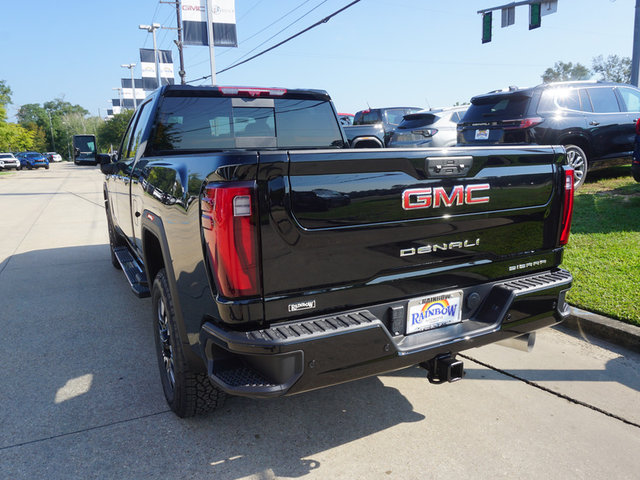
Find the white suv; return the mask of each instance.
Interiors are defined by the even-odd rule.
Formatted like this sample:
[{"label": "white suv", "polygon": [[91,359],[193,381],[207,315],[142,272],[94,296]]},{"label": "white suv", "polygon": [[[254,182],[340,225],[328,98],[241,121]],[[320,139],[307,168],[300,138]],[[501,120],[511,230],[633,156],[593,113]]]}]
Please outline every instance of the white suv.
[{"label": "white suv", "polygon": [[0,169],[4,169],[15,168],[16,170],[20,168],[20,163],[18,159],[14,157],[13,153],[0,153]]}]

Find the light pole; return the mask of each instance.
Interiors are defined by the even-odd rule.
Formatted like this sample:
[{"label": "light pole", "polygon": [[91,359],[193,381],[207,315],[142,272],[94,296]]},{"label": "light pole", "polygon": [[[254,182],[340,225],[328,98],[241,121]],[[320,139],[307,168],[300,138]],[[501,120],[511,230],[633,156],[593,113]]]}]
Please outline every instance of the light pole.
[{"label": "light pole", "polygon": [[154,59],[156,72],[157,86],[158,88],[162,86],[161,83],[161,79],[159,67],[159,63],[157,47],[156,40],[156,32],[155,34],[156,29],[161,28],[161,25],[158,23],[154,23],[151,25],[139,25],[139,29],[146,30],[151,33],[153,37],[153,41]]},{"label": "light pole", "polygon": [[636,0],[635,11],[634,29],[632,54],[631,75],[630,81],[632,85],[639,86],[640,54],[640,0]]},{"label": "light pole", "polygon": [[120,104],[119,102],[120,111],[122,111],[124,109],[124,105],[122,93],[122,88],[112,88],[112,90],[116,90],[118,91],[119,99]]},{"label": "light pole", "polygon": [[50,128],[52,140],[52,147],[54,152],[56,151],[55,146],[54,133],[53,135],[52,122],[51,115],[49,110],[46,110],[47,113],[49,118]]},{"label": "light pole", "polygon": [[132,85],[132,89],[134,104],[134,110],[137,109],[137,103],[135,90],[135,85],[133,69],[134,69],[136,65],[135,63],[130,63],[132,64],[122,64],[121,67],[126,68],[130,70]]}]

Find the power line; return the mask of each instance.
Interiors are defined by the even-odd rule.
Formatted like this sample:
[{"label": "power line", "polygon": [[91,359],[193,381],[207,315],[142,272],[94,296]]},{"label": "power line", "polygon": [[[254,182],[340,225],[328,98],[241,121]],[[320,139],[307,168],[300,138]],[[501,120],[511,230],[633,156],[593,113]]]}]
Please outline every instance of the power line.
[{"label": "power line", "polygon": [[248,56],[248,55],[280,34],[293,25],[328,1],[329,0],[323,0],[323,1],[304,14],[276,33],[267,39],[262,42],[242,56],[235,60],[235,63],[243,59]]},{"label": "power line", "polygon": [[[355,0],[342,8],[336,11],[312,25],[293,35],[273,46],[266,49],[251,57],[240,62],[238,62],[215,73],[218,74],[225,72],[250,61],[262,55],[271,51],[301,35],[324,23],[327,23],[330,19],[351,7],[362,0]],[[188,83],[192,83],[196,81],[208,79],[212,76],[210,75],[186,82]]]},{"label": "power line", "polygon": [[250,7],[248,11],[239,18],[238,17],[238,22],[243,19],[247,16],[260,4],[265,0],[257,0],[257,2],[251,7]]},{"label": "power line", "polygon": [[269,28],[282,20],[312,0],[305,0],[297,6],[280,17],[271,23],[250,36],[242,41],[246,42],[250,40]]},{"label": "power line", "polygon": [[[289,11],[258,31],[246,38],[242,39],[242,42],[247,42],[261,33],[268,29],[272,26],[279,22],[312,0],[305,0]],[[217,55],[217,58],[229,53],[234,49],[228,48]],[[208,58],[191,65],[193,66],[197,66],[209,61]],[[250,51],[245,56],[261,46],[273,37],[260,44]],[[290,26],[291,24],[276,34],[277,35]],[[248,14],[244,14],[238,21],[239,22],[241,18],[243,18]],[[245,57],[243,56],[236,60],[236,61]],[[258,5],[256,4],[253,8],[254,8]]]}]

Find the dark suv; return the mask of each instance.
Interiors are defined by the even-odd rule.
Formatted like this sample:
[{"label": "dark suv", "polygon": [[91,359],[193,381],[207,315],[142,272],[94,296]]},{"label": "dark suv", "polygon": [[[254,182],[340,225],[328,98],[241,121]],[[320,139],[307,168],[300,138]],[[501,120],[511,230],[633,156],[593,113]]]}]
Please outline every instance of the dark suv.
[{"label": "dark suv", "polygon": [[587,171],[619,164],[627,164],[631,162],[635,133],[635,122],[640,116],[640,90],[630,85],[605,82],[560,82],[540,85],[532,88],[520,89],[516,87],[477,96],[471,99],[471,105],[458,127],[458,145],[517,144],[558,144],[566,147],[568,162],[575,168],[575,187],[581,186],[586,177]]}]

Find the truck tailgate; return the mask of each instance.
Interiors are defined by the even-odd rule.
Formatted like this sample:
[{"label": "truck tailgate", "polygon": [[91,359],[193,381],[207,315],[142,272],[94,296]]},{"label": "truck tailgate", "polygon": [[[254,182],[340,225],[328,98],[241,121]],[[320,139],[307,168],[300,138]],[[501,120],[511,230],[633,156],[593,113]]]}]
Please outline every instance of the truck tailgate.
[{"label": "truck tailgate", "polygon": [[561,261],[557,246],[561,177],[558,173],[563,159],[563,150],[552,147],[517,148],[494,147],[488,148],[349,150],[271,152],[261,153],[259,172],[263,286],[266,321],[274,321],[298,315],[326,313],[336,309],[409,298],[468,286],[513,275],[553,267]]}]

